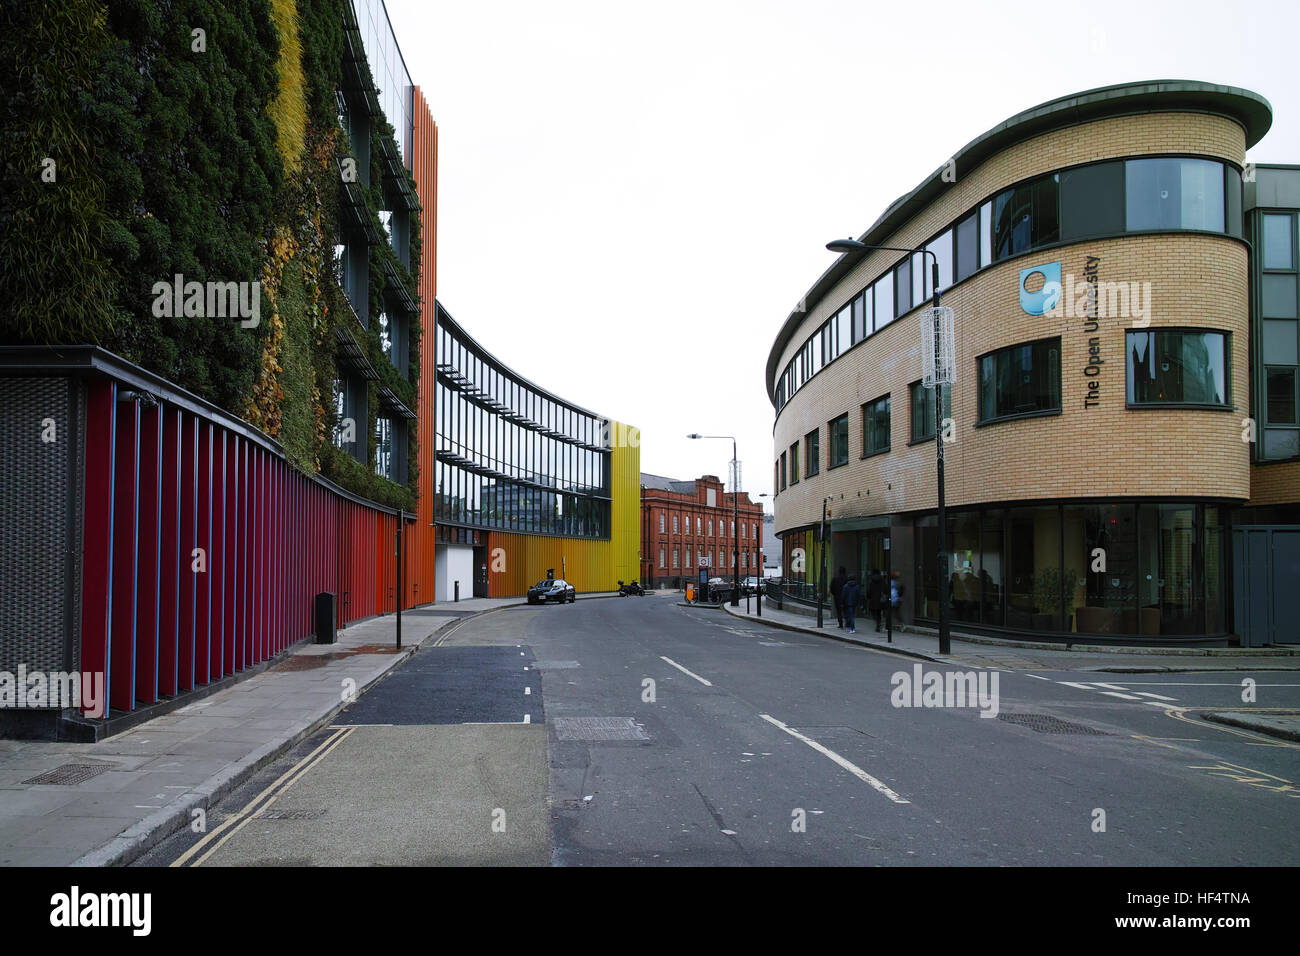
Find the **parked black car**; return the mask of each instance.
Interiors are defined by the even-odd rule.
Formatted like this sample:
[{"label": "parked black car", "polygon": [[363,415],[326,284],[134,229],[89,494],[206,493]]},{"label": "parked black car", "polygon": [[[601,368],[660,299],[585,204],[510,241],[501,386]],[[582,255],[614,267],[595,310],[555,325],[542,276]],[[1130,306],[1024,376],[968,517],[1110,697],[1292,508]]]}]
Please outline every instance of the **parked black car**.
[{"label": "parked black car", "polygon": [[531,604],[560,603],[576,601],[576,589],[562,579],[546,579],[531,587],[527,593],[527,602]]}]

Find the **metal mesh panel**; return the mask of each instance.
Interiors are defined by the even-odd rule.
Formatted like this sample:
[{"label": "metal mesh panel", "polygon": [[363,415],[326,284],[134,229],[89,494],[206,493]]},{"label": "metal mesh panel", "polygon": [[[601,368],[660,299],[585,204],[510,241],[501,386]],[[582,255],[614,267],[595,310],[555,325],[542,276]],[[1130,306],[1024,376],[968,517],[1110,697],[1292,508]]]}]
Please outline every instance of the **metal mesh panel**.
[{"label": "metal mesh panel", "polygon": [[78,438],[72,417],[67,379],[14,377],[0,380],[0,509],[0,670],[16,674],[19,664],[25,664],[28,671],[65,671],[68,579],[66,554],[70,513],[69,484],[72,447]]}]

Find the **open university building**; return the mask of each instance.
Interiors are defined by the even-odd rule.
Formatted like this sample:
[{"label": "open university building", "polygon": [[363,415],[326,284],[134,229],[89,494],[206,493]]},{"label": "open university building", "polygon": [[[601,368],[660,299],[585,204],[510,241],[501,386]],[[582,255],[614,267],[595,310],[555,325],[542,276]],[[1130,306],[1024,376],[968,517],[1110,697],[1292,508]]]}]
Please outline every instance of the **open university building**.
[{"label": "open university building", "polygon": [[[1297,363],[1298,167],[1246,165],[1245,155],[1272,124],[1270,104],[1255,92],[1198,82],[1158,81],[1103,88],[1058,99],[1014,116],[977,138],[885,211],[860,239],[864,244],[929,249],[931,256],[869,249],[840,255],[787,318],[770,351],[765,380],[776,411],[774,442],[775,515],[790,599],[815,600],[823,561],[819,531],[826,503],[826,574],[843,565],[862,576],[890,564],[904,582],[903,620],[925,627],[937,621],[941,566],[947,564],[953,630],[1115,643],[1300,643],[1300,538],[1300,430]],[[930,263],[937,259],[942,303],[955,311],[956,380],[937,413],[933,390],[921,387],[920,315],[931,304]],[[937,522],[936,427],[945,435],[947,534],[941,563]]]}]

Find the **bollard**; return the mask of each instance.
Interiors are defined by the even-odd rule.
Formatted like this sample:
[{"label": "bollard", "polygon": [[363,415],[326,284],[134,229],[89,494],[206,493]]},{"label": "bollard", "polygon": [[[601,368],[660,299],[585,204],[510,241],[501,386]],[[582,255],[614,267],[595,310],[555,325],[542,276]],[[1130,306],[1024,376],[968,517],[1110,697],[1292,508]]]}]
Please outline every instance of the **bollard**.
[{"label": "bollard", "polygon": [[459,602],[460,583],[458,579],[454,583],[454,602]]}]

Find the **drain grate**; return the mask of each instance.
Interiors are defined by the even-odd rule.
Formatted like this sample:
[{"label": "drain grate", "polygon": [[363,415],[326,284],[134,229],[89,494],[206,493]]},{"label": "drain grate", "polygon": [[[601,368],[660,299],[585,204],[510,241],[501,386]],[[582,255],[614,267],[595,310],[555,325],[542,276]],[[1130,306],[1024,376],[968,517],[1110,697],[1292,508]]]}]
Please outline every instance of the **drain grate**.
[{"label": "drain grate", "polygon": [[1106,736],[1112,735],[1093,727],[1068,721],[1049,715],[1021,713],[1004,713],[997,714],[997,719],[1029,728],[1037,733]]},{"label": "drain grate", "polygon": [[257,815],[261,818],[272,820],[310,820],[317,819],[325,815],[326,809],[296,809],[281,808],[277,809],[269,809]]},{"label": "drain grate", "polygon": [[69,763],[21,782],[26,785],[76,785],[86,781],[106,771],[114,769],[115,764],[105,763]]},{"label": "drain grate", "polygon": [[652,739],[632,717],[562,717],[552,719],[559,740],[589,741],[642,741]]}]

